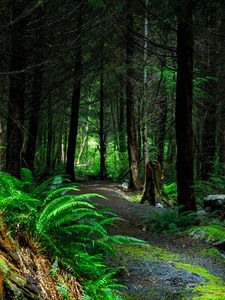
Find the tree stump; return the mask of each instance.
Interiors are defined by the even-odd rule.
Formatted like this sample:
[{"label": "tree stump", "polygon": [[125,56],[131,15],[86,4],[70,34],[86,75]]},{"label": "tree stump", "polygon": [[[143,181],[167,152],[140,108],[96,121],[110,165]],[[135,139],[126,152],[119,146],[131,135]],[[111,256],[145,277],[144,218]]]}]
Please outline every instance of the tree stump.
[{"label": "tree stump", "polygon": [[162,199],[161,190],[161,181],[163,178],[162,169],[160,163],[157,161],[150,161],[146,164],[145,173],[145,180],[143,193],[141,201],[141,204],[144,204],[146,202],[150,204],[151,205],[155,206],[157,201],[159,201],[161,197]]}]

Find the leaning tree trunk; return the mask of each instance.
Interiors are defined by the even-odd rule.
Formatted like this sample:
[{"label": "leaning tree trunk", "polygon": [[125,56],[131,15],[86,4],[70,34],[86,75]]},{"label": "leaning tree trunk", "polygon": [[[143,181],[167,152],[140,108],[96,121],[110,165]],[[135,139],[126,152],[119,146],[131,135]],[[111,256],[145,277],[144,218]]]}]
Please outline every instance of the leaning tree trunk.
[{"label": "leaning tree trunk", "polygon": [[127,112],[127,126],[128,148],[129,163],[130,171],[130,187],[137,190],[141,188],[140,178],[139,174],[137,154],[136,139],[135,121],[134,114],[134,104],[133,83],[134,71],[132,66],[134,53],[134,48],[133,25],[133,17],[131,11],[131,1],[127,0],[127,41],[126,56],[127,76],[126,80]]},{"label": "leaning tree trunk", "polygon": [[66,172],[74,181],[75,177],[75,172],[74,168],[75,160],[76,145],[77,141],[78,127],[79,111],[80,105],[81,83],[82,61],[82,41],[81,37],[82,31],[82,14],[81,9],[78,18],[78,31],[77,35],[78,35],[76,47],[75,59],[74,72],[74,82],[72,99],[71,108],[70,123],[70,127],[68,140],[67,157],[66,168]]},{"label": "leaning tree trunk", "polygon": [[193,188],[193,152],[192,147],[193,141],[192,118],[193,83],[193,43],[192,20],[192,11],[193,9],[192,0],[182,7],[182,11],[178,16],[177,45],[177,75],[176,98],[176,128],[177,150],[177,177],[178,199],[178,205],[181,206],[183,211],[196,211],[196,206]]},{"label": "leaning tree trunk", "polygon": [[6,159],[6,171],[18,177],[20,176],[20,171],[22,159],[21,158],[23,144],[24,134],[24,113],[25,91],[25,34],[26,20],[23,15],[25,2],[20,0],[16,0],[12,2],[12,20],[13,20],[11,28],[11,59],[10,66],[9,89],[8,115],[7,126],[7,136]]}]

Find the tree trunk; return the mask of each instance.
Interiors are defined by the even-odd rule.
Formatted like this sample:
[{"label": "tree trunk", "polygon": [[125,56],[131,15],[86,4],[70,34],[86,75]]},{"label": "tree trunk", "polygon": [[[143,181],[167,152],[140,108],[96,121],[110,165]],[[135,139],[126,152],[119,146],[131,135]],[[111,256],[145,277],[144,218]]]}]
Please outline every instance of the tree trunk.
[{"label": "tree trunk", "polygon": [[[225,91],[225,77],[224,70],[225,60],[224,61],[225,54],[225,43],[224,39],[221,39],[219,45],[219,51],[220,55],[219,66],[220,66],[218,74],[219,80],[218,85],[219,97],[220,101],[218,110],[219,112],[218,136],[218,151],[220,167],[219,174],[225,176],[225,130],[224,126],[225,118],[225,103],[224,99]],[[225,3],[223,3],[221,11],[223,12],[221,18],[220,33],[225,36]]]},{"label": "tree trunk", "polygon": [[89,124],[87,119],[87,123],[85,127],[85,131],[84,135],[85,133],[84,138],[82,144],[80,148],[80,150],[77,161],[77,165],[79,165],[81,161],[82,156],[86,147],[86,145],[88,142],[88,134]]},{"label": "tree trunk", "polygon": [[11,60],[10,64],[9,91],[8,113],[7,128],[7,136],[6,159],[6,171],[18,177],[20,176],[21,160],[22,146],[23,148],[24,130],[23,128],[24,124],[24,113],[25,91],[25,32],[26,22],[25,17],[20,17],[23,13],[24,9],[24,1],[14,0],[12,6],[12,21],[17,20],[12,23],[11,32]]},{"label": "tree trunk", "polygon": [[3,136],[2,123],[2,119],[0,116],[0,171],[2,171],[3,167]]},{"label": "tree trunk", "polygon": [[134,51],[134,39],[132,31],[133,29],[133,17],[131,11],[131,1],[127,0],[127,37],[126,60],[127,71],[126,84],[126,100],[127,108],[126,106],[127,112],[127,127],[128,147],[128,151],[130,171],[130,187],[136,190],[141,188],[139,173],[137,156],[136,135],[135,125],[134,110],[134,105],[133,82],[134,73],[132,65],[133,61]]},{"label": "tree trunk", "polygon": [[[42,66],[39,64],[43,62],[44,55],[43,54],[44,49],[43,48],[43,40],[44,38],[42,30],[38,30],[34,37],[34,54],[33,52],[34,57],[33,62],[35,65],[33,75],[32,89],[30,114],[28,126],[28,138],[25,155],[25,163],[26,167],[33,171],[35,155],[37,140],[38,131],[39,115],[40,106],[42,94],[42,81],[43,73]],[[44,11],[40,5],[37,12],[36,17],[38,21],[38,25],[41,27],[43,24],[42,18]]]},{"label": "tree trunk", "polygon": [[[216,122],[217,124],[216,115],[218,102],[217,99],[217,82],[209,78],[205,85],[204,89],[207,94],[205,98],[205,117],[203,129],[202,140],[202,179],[208,180],[214,171],[214,164],[216,149]],[[216,69],[217,59],[215,50],[216,44],[215,36],[210,32],[216,29],[216,6],[213,4],[208,4],[209,6],[206,12],[206,16],[208,31],[208,37],[206,43],[205,51],[207,51],[207,59],[206,64],[204,68],[205,75],[209,77],[216,77]]]},{"label": "tree trunk", "polygon": [[42,90],[42,70],[41,66],[38,66],[34,68],[34,69],[32,93],[31,112],[29,122],[28,136],[27,149],[25,155],[26,163],[25,161],[27,168],[28,168],[32,171],[33,171],[34,165],[35,152],[37,140],[38,131],[39,113],[40,105]]},{"label": "tree trunk", "polygon": [[[144,35],[145,39],[144,44],[144,63],[143,82],[143,87],[144,85],[143,94],[142,113],[142,134],[143,152],[144,166],[145,170],[145,174],[147,174],[146,169],[147,164],[149,159],[148,142],[148,129],[147,124],[148,116],[146,108],[147,104],[147,94],[146,96],[147,90],[147,71],[146,66],[147,68],[148,48],[148,41],[147,43],[148,35],[148,15],[147,10],[145,10],[144,29]],[[146,7],[148,7],[148,0],[146,0],[145,3]]]},{"label": "tree trunk", "polygon": [[[106,169],[105,160],[106,152],[105,139],[104,120],[104,84],[103,65],[103,57],[101,57],[101,65],[100,84],[100,110],[99,114],[100,126],[99,134],[100,140],[100,179],[103,180],[106,178]],[[102,54],[103,56],[103,52],[102,50]]]},{"label": "tree trunk", "polygon": [[76,145],[77,141],[78,127],[79,114],[80,102],[81,87],[82,65],[82,41],[81,37],[82,31],[82,12],[80,8],[78,19],[78,35],[76,49],[75,57],[74,74],[74,82],[72,100],[71,107],[70,124],[70,128],[68,140],[67,157],[66,168],[66,172],[74,181],[75,177],[75,172],[74,168],[75,160]]},{"label": "tree trunk", "polygon": [[[159,102],[159,116],[158,133],[157,140],[158,152],[158,156],[157,160],[158,160],[163,170],[164,154],[164,145],[166,133],[167,112],[167,98],[164,85],[165,83],[162,77],[162,85],[161,94]],[[162,75],[160,76],[163,76],[163,70],[165,62],[163,62],[162,67]]]},{"label": "tree trunk", "polygon": [[52,160],[53,136],[53,118],[52,105],[52,101],[51,96],[49,96],[48,101],[48,118],[47,135],[47,143],[46,162],[47,172],[49,173],[52,167]]},{"label": "tree trunk", "polygon": [[155,206],[157,201],[159,201],[161,197],[161,187],[162,173],[162,169],[160,163],[157,161],[151,161],[146,164],[145,169],[145,181],[143,193],[141,201],[141,205],[147,202],[151,205]]},{"label": "tree trunk", "polygon": [[193,188],[193,152],[192,147],[193,141],[192,118],[193,83],[192,85],[193,77],[193,43],[192,20],[192,12],[193,8],[192,2],[188,2],[185,6],[182,6],[182,11],[178,16],[177,45],[177,75],[176,98],[176,128],[177,150],[177,177],[178,199],[178,205],[181,206],[183,211],[196,211],[196,206]]},{"label": "tree trunk", "polygon": [[123,82],[122,80],[120,88],[119,105],[118,123],[119,137],[119,150],[120,160],[123,160],[125,151],[126,151],[126,146],[125,133],[124,126],[125,128],[124,119],[124,114],[125,107],[123,89]]}]

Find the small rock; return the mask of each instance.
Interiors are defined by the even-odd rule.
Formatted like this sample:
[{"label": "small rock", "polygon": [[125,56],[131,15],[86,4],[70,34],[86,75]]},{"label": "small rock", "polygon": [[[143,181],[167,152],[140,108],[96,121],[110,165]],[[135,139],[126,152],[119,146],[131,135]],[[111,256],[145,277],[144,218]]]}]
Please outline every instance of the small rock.
[{"label": "small rock", "polygon": [[221,194],[222,195],[208,195],[208,196],[204,198],[204,206],[205,208],[209,208],[213,211],[223,209],[224,206],[225,208],[225,195]]},{"label": "small rock", "polygon": [[121,186],[121,187],[124,192],[127,192],[129,189],[129,183],[127,182],[123,182]]}]

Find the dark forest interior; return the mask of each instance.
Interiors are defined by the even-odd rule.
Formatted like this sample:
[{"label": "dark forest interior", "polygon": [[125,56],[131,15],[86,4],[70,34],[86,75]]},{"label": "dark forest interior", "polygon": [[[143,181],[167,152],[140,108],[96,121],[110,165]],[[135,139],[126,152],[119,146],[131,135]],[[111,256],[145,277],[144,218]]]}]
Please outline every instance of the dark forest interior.
[{"label": "dark forest interior", "polygon": [[[199,0],[132,0],[115,1],[101,0],[30,0],[4,0],[0,8],[0,188],[0,299],[82,299],[86,300],[157,299],[225,299],[225,155],[225,1]],[[157,272],[163,273],[181,282],[179,288],[159,276]],[[144,266],[144,258],[152,272],[150,276]],[[139,267],[134,270],[134,260]],[[172,268],[167,261],[173,261]]]}]

